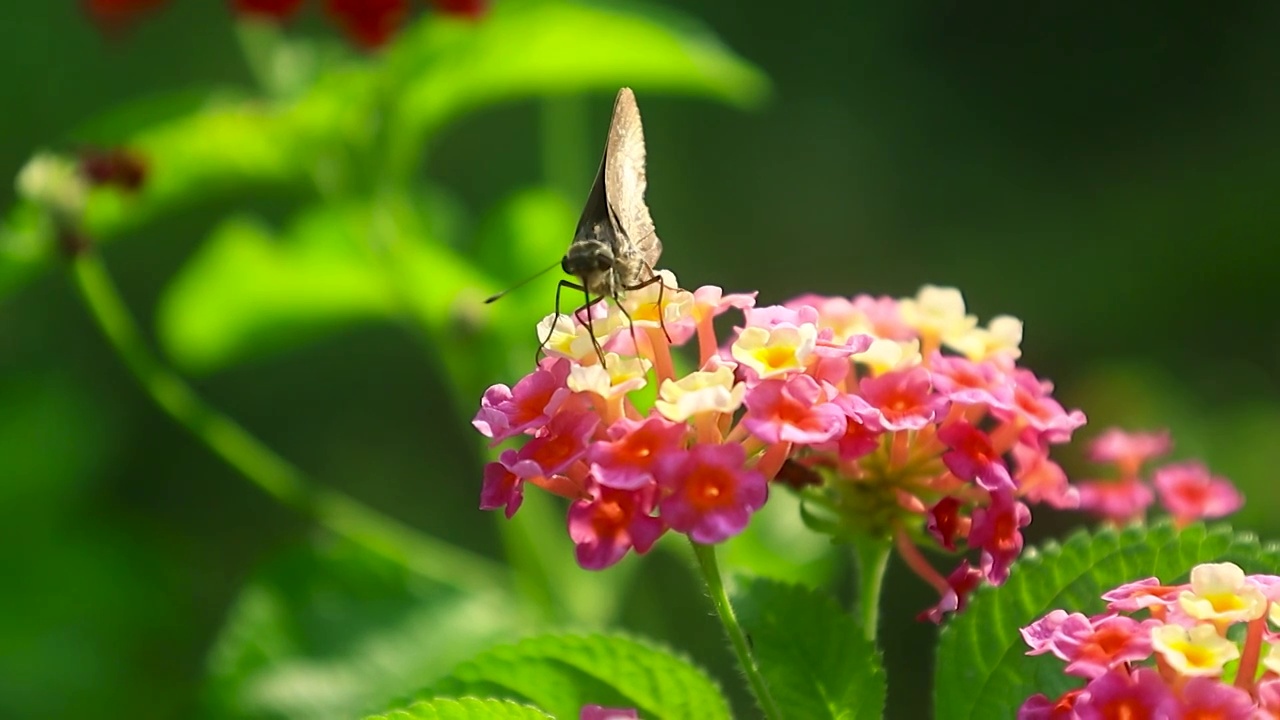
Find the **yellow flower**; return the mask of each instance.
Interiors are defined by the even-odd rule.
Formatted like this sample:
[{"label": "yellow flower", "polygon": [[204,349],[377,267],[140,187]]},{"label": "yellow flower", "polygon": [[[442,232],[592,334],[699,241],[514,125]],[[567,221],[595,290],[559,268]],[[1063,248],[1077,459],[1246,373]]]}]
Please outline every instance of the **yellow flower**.
[{"label": "yellow flower", "polygon": [[1182,592],[1179,596],[1179,604],[1187,614],[1197,619],[1222,623],[1247,622],[1261,617],[1267,610],[1267,600],[1259,588],[1246,580],[1243,570],[1231,563],[1197,565],[1191,572],[1191,590]]},{"label": "yellow flower", "polygon": [[667,419],[677,422],[682,422],[697,414],[712,412],[729,414],[741,407],[746,386],[740,382],[735,385],[732,368],[721,366],[714,370],[693,372],[677,381],[665,380],[659,388],[659,397],[655,402],[655,408]]},{"label": "yellow flower", "polygon": [[1151,632],[1153,648],[1179,673],[1186,676],[1219,676],[1225,663],[1239,658],[1240,654],[1237,646],[1219,634],[1214,626],[1206,623],[1197,625],[1188,631],[1184,626],[1170,624],[1154,627]]},{"label": "yellow flower", "polygon": [[816,343],[817,329],[812,323],[798,326],[782,325],[771,329],[753,326],[745,328],[731,347],[732,357],[740,363],[751,368],[763,379],[804,370],[807,358],[812,354]]}]

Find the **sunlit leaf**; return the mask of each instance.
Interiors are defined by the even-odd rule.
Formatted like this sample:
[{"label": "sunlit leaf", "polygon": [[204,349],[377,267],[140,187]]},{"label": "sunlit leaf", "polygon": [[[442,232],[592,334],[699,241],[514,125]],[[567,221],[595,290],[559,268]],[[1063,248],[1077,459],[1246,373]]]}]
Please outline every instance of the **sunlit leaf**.
[{"label": "sunlit leaf", "polygon": [[621,85],[632,85],[639,91],[671,91],[716,98],[744,106],[761,100],[769,86],[763,73],[723,45],[710,31],[672,10],[637,4],[550,0],[511,0],[495,4],[491,15],[477,25],[434,16],[413,29],[396,45],[390,68],[404,88],[398,104],[397,131],[409,139],[430,133],[477,107],[530,96],[567,94],[592,89],[615,91]]},{"label": "sunlit leaf", "polygon": [[1250,572],[1280,573],[1280,549],[1262,548],[1253,536],[1236,535],[1224,526],[1208,530],[1200,524],[1178,531],[1166,524],[1152,528],[1132,527],[1121,532],[1077,533],[1061,546],[1051,543],[1037,552],[1028,551],[1014,567],[1009,582],[999,588],[985,588],[977,593],[969,607],[945,626],[940,636],[935,673],[935,717],[941,720],[968,720],[993,717],[1016,717],[1018,707],[1034,692],[1054,697],[1081,683],[1063,673],[1063,663],[1050,655],[1028,657],[1018,630],[1056,608],[1093,615],[1104,609],[1101,594],[1121,584],[1154,576],[1167,583],[1185,582],[1192,567],[1200,563],[1232,561]]},{"label": "sunlit leaf", "polygon": [[480,297],[492,284],[450,250],[425,238],[412,210],[401,203],[390,203],[374,208],[363,204],[317,206],[300,215],[281,239],[261,224],[244,218],[226,221],[177,275],[163,297],[158,318],[160,337],[169,354],[188,370],[207,371],[266,352],[288,348],[356,322],[390,319],[402,310],[414,313],[427,325],[440,326],[452,320],[456,298],[466,290]]},{"label": "sunlit leaf", "polygon": [[527,639],[514,646],[498,646],[459,666],[448,677],[416,694],[419,698],[474,696],[503,698],[535,706],[557,717],[574,718],[586,704],[637,709],[645,720],[700,718],[711,720],[730,717],[728,707],[717,686],[699,669],[685,659],[654,645],[625,637],[557,635]]},{"label": "sunlit leaf", "polygon": [[323,171],[323,163],[338,161],[334,154],[342,143],[359,145],[360,138],[368,135],[366,119],[371,84],[366,71],[353,70],[327,75],[308,93],[294,102],[280,103],[242,99],[231,101],[212,99],[195,112],[139,129],[123,142],[143,159],[148,170],[145,183],[136,195],[105,188],[91,193],[84,222],[95,239],[106,239],[136,227],[160,214],[188,206],[197,199],[232,193],[245,193],[264,186],[308,183]]},{"label": "sunlit leaf", "polygon": [[403,696],[444,673],[484,647],[516,633],[520,622],[518,607],[511,599],[446,588],[419,576],[402,564],[341,541],[323,547],[300,549],[265,567],[240,594],[213,649],[206,697],[208,708],[218,716],[238,718],[349,718],[381,708],[389,697]]}]

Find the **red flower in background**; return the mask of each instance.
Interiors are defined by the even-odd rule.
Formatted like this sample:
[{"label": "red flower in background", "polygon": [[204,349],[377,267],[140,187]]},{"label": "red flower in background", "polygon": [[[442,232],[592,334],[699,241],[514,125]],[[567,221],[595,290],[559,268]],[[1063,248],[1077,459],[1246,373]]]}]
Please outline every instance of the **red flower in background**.
[{"label": "red flower in background", "polygon": [[98,25],[107,30],[116,30],[122,28],[132,22],[137,16],[163,5],[168,0],[83,0],[83,6]]},{"label": "red flower in background", "polygon": [[137,155],[120,148],[113,148],[105,150],[89,149],[81,152],[79,169],[82,176],[92,185],[110,185],[132,192],[139,190],[145,182],[147,170],[146,162]]},{"label": "red flower in background", "polygon": [[478,19],[488,11],[489,0],[431,0],[436,9],[445,14],[467,17],[473,19]]},{"label": "red flower in background", "polygon": [[280,21],[286,20],[297,12],[301,5],[303,0],[232,0],[233,10],[239,14]]},{"label": "red flower in background", "polygon": [[377,48],[386,43],[399,28],[406,14],[407,8],[407,0],[326,0],[326,10],[353,41],[366,48]]}]

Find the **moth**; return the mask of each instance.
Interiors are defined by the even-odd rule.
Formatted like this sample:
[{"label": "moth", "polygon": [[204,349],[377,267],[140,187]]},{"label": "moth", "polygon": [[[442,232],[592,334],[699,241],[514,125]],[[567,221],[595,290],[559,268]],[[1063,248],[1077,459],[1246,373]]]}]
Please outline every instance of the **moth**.
[{"label": "moth", "polygon": [[[560,312],[560,293],[564,288],[583,293],[586,303],[574,313],[579,313],[607,297],[618,302],[626,292],[640,289],[662,281],[655,268],[663,249],[644,197],[647,185],[645,166],[646,151],[642,123],[635,96],[631,89],[624,87],[617,93],[602,160],[568,250],[560,262],[562,271],[579,282],[561,279],[556,290],[556,314]],[[604,355],[592,329],[590,333],[597,356],[604,364]],[[505,292],[485,300],[491,303]],[[589,314],[586,320],[589,329],[591,322]],[[625,310],[619,302],[618,307],[625,314]]]}]

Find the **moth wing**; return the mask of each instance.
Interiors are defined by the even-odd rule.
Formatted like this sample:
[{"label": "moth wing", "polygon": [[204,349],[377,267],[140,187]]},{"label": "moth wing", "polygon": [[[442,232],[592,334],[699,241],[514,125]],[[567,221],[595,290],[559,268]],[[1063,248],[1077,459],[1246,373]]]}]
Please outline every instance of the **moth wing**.
[{"label": "moth wing", "polygon": [[639,257],[650,268],[655,268],[661,254],[662,246],[644,198],[647,185],[645,166],[646,153],[641,119],[634,94],[630,88],[623,87],[619,92],[615,101],[603,166],[605,193],[611,214],[619,225],[629,246],[617,249],[619,254]]}]

